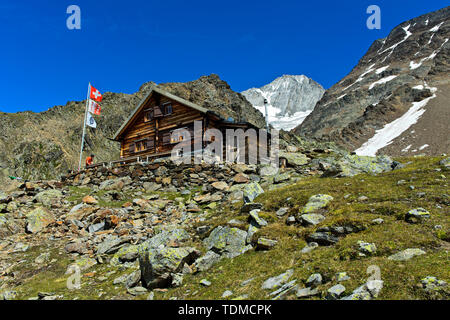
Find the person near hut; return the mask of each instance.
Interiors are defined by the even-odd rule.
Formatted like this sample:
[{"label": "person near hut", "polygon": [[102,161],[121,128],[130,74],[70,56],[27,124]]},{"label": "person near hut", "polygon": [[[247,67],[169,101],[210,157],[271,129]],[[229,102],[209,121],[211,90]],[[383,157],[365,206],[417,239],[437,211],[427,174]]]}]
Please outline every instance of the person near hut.
[{"label": "person near hut", "polygon": [[86,166],[87,167],[93,165],[94,155],[95,154],[91,154],[91,155],[87,157],[85,162]]}]

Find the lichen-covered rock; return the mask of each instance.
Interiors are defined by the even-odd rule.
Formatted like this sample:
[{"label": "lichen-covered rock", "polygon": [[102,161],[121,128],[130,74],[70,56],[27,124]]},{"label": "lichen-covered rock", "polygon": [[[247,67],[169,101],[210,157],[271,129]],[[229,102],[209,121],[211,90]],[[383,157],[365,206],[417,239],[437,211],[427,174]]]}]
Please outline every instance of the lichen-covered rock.
[{"label": "lichen-covered rock", "polygon": [[447,284],[445,281],[437,279],[436,277],[432,276],[428,276],[424,278],[420,282],[422,286],[426,291],[436,291],[442,289],[442,288],[447,286]]},{"label": "lichen-covered rock", "polygon": [[308,287],[316,287],[321,284],[322,284],[323,278],[321,274],[319,273],[315,273],[311,275],[309,275],[311,276],[307,279],[306,284]]},{"label": "lichen-covered rock", "polygon": [[446,158],[440,161],[439,164],[445,168],[446,169],[450,169],[450,157]]},{"label": "lichen-covered rock", "polygon": [[215,264],[220,261],[223,257],[219,254],[211,250],[208,250],[205,255],[197,259],[194,264],[194,268],[198,271],[200,272],[205,271],[209,269]]},{"label": "lichen-covered rock", "polygon": [[338,242],[339,238],[333,235],[329,232],[315,232],[307,237],[307,241],[310,242],[315,242],[321,245],[327,246],[332,245]]},{"label": "lichen-covered rock", "polygon": [[288,181],[290,178],[290,174],[288,173],[281,173],[283,174],[278,174],[274,176],[273,181],[276,185],[277,184]]},{"label": "lichen-covered rock", "polygon": [[411,210],[405,215],[405,219],[407,222],[414,223],[420,222],[423,218],[424,219],[430,218],[430,213],[426,210],[422,208],[417,208],[412,210]]},{"label": "lichen-covered rock", "polygon": [[293,269],[289,269],[284,273],[274,277],[272,277],[268,279],[262,284],[261,288],[265,290],[272,290],[280,288],[283,285],[287,283],[292,276],[294,272]]},{"label": "lichen-covered rock", "polygon": [[273,240],[261,237],[261,238],[258,239],[257,244],[257,249],[262,250],[269,250],[274,247],[275,247],[278,242],[275,240]]},{"label": "lichen-covered rock", "polygon": [[139,245],[139,250],[144,250],[150,248],[157,248],[163,245],[165,246],[170,243],[174,243],[179,244],[189,239],[190,237],[186,230],[179,228],[169,228],[168,230],[164,230]]},{"label": "lichen-covered rock", "polygon": [[416,248],[411,248],[404,250],[388,257],[389,260],[400,261],[405,261],[410,259],[416,256],[426,254],[426,252],[420,249]]},{"label": "lichen-covered rock", "polygon": [[250,219],[254,221],[259,228],[260,228],[267,225],[269,223],[262,218],[260,218],[258,214],[260,210],[259,209],[255,209],[255,210],[250,211]]},{"label": "lichen-covered rock", "polygon": [[141,272],[141,279],[144,286],[145,287],[150,289],[155,288],[168,287],[172,282],[173,274],[179,273],[183,270],[184,264],[191,264],[200,256],[200,252],[194,248],[188,247],[174,248],[160,247],[155,249],[149,248],[140,250],[139,255],[139,264]]},{"label": "lichen-covered rock", "polygon": [[333,198],[331,195],[322,194],[318,194],[310,197],[307,204],[302,209],[299,213],[306,214],[313,213],[321,209],[326,207]]},{"label": "lichen-covered rock", "polygon": [[326,299],[330,300],[334,300],[339,299],[339,298],[345,291],[346,289],[342,284],[338,284],[332,287],[327,290],[327,294]]},{"label": "lichen-covered rock", "polygon": [[217,253],[228,258],[233,258],[242,254],[251,249],[251,245],[246,245],[247,232],[236,228],[231,228],[227,226],[219,226],[212,231],[208,238],[203,241],[204,245],[208,250],[212,250]]},{"label": "lichen-covered rock", "polygon": [[376,245],[373,243],[369,243],[362,241],[358,241],[358,250],[362,253],[366,255],[371,255],[375,254],[376,250],[377,250]]},{"label": "lichen-covered rock", "polygon": [[254,183],[246,184],[243,190],[244,196],[244,202],[247,203],[252,203],[254,199],[264,192],[264,191],[260,185],[256,182],[252,182]]},{"label": "lichen-covered rock", "polygon": [[41,231],[45,228],[50,224],[55,222],[55,218],[53,214],[48,210],[44,208],[40,207],[39,207],[30,212],[26,215],[27,221],[27,231],[31,233],[36,233]]},{"label": "lichen-covered rock", "polygon": [[277,174],[279,170],[279,168],[271,165],[264,165],[259,168],[259,172],[260,176],[264,177],[273,176]]},{"label": "lichen-covered rock", "polygon": [[126,243],[130,242],[132,240],[128,237],[120,237],[113,235],[107,235],[103,242],[99,243],[97,247],[97,253],[101,255],[102,254],[112,254],[116,252]]},{"label": "lichen-covered rock", "polygon": [[287,152],[281,151],[279,152],[279,156],[280,160],[282,158],[286,159],[287,163],[292,166],[301,166],[306,164],[309,162],[309,158],[304,154],[300,153]]},{"label": "lichen-covered rock", "polygon": [[363,173],[372,174],[376,174],[384,172],[387,172],[392,170],[393,163],[392,159],[387,156],[381,156],[373,157],[353,155],[347,155],[338,160],[330,159],[330,165],[328,169],[324,172],[324,176],[345,177],[351,177],[355,175]]},{"label": "lichen-covered rock", "polygon": [[304,214],[300,216],[300,223],[307,226],[308,225],[316,225],[323,221],[326,218],[323,216],[324,215],[311,213],[312,214]]},{"label": "lichen-covered rock", "polygon": [[48,207],[56,200],[57,200],[61,199],[63,195],[61,191],[54,189],[49,189],[51,190],[46,190],[39,193],[34,197],[34,200],[39,203],[41,203],[45,206]]},{"label": "lichen-covered rock", "polygon": [[115,265],[122,263],[134,261],[138,258],[139,246],[140,245],[129,245],[121,248],[115,253],[113,257],[110,261],[110,264]]}]

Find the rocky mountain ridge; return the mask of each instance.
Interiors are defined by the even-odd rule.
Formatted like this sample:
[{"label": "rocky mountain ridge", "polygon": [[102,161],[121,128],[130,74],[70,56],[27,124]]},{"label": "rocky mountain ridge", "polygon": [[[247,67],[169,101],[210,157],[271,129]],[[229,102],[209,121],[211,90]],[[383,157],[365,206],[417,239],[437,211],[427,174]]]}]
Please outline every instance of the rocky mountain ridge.
[{"label": "rocky mountain ridge", "polygon": [[450,119],[449,97],[450,81],[449,75],[450,65],[450,6],[437,11],[424,15],[403,23],[393,29],[387,38],[375,41],[356,67],[344,78],[326,92],[313,111],[302,124],[293,130],[298,134],[336,142],[350,150],[366,155],[385,154],[400,156],[419,154],[438,154],[450,152],[449,130],[448,123]]}]

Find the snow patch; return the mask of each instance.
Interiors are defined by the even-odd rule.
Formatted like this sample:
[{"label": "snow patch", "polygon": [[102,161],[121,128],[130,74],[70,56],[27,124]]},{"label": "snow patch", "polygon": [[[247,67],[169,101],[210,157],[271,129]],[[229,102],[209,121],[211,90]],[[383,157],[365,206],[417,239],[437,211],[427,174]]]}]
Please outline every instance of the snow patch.
[{"label": "snow patch", "polygon": [[416,63],[413,61],[410,62],[410,69],[412,70],[416,69],[422,65],[422,63],[428,60],[434,59],[441,50],[443,46],[447,43],[449,39],[447,37],[443,43],[438,50],[434,51],[431,55],[420,60],[420,62]]},{"label": "snow patch", "polygon": [[442,25],[443,24],[445,23],[443,22],[438,25],[429,30],[431,32],[437,32]]},{"label": "snow patch", "polygon": [[361,146],[359,149],[355,150],[355,154],[362,156],[376,156],[376,153],[381,149],[391,144],[395,138],[399,136],[417,122],[426,110],[424,108],[430,100],[436,97],[435,93],[434,95],[419,102],[414,102],[409,110],[402,116],[392,122],[387,124],[381,129],[376,131],[375,135]]},{"label": "snow patch", "polygon": [[420,151],[430,146],[427,144],[424,145],[419,148]]},{"label": "snow patch", "polygon": [[377,85],[378,85],[389,82],[390,81],[391,81],[397,77],[397,75],[391,75],[393,76],[389,76],[381,79],[375,82],[370,85],[369,90],[374,89],[372,88],[376,86]]},{"label": "snow patch", "polygon": [[383,67],[376,70],[376,74],[379,74],[383,72],[389,68],[389,64],[388,66]]},{"label": "snow patch", "polygon": [[400,151],[405,152],[406,152],[410,149],[412,145],[408,145],[408,146]]}]

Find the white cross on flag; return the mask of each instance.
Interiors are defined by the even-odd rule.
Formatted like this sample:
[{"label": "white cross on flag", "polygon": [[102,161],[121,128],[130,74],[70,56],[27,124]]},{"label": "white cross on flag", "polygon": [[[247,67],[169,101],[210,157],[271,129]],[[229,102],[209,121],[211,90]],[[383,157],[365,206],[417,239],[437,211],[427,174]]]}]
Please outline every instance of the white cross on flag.
[{"label": "white cross on flag", "polygon": [[89,104],[88,111],[93,114],[98,115],[102,114],[101,113],[101,108],[99,104],[98,104],[94,101],[89,99]]},{"label": "white cross on flag", "polygon": [[87,114],[86,121],[86,125],[91,126],[89,127],[96,128],[97,126],[96,122],[95,120],[91,114],[91,113],[88,112]]},{"label": "white cross on flag", "polygon": [[92,99],[98,102],[101,102],[102,100],[102,95],[97,89],[92,86],[91,85],[90,99]]}]

